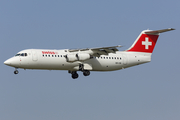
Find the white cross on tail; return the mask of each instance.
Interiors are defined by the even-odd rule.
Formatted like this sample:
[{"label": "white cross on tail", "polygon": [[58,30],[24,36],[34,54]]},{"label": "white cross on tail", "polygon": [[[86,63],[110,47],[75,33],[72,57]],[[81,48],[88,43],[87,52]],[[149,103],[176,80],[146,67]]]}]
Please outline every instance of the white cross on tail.
[{"label": "white cross on tail", "polygon": [[152,45],[152,42],[149,42],[149,38],[147,37],[145,37],[145,41],[142,41],[142,45],[145,45],[145,49],[149,49],[149,45]]}]

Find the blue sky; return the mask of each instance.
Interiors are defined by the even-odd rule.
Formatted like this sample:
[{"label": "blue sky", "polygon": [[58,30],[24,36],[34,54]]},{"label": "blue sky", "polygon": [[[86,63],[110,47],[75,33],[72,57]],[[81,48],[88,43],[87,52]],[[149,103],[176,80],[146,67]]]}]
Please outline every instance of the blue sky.
[{"label": "blue sky", "polygon": [[[26,1],[22,0],[7,0],[5,1],[0,1],[0,14],[1,18],[0,23],[0,51],[1,55],[0,60],[1,64],[0,69],[1,73],[0,86],[0,120],[47,120],[51,119],[56,120],[108,120],[112,119],[135,120],[175,120],[180,119],[180,90],[179,45],[180,41],[178,36],[180,27],[179,23],[180,19],[179,10],[180,0],[174,0],[170,1],[166,0],[153,0],[149,1],[139,0],[134,1],[120,0],[90,0],[92,1],[78,0],[74,1],[70,0],[63,1],[53,0]],[[26,70],[20,70],[18,75],[13,74],[14,69],[3,64],[5,60],[13,56],[18,52],[24,49],[34,48],[53,49],[98,47],[118,45],[124,45],[118,50],[124,50],[130,47],[142,30],[149,29],[155,30],[169,28],[171,27],[177,30],[161,34],[159,38],[152,57],[152,62],[134,67],[112,72],[91,72],[90,77],[85,77],[80,73],[80,77],[76,80],[72,80],[71,76],[65,71]]]}]

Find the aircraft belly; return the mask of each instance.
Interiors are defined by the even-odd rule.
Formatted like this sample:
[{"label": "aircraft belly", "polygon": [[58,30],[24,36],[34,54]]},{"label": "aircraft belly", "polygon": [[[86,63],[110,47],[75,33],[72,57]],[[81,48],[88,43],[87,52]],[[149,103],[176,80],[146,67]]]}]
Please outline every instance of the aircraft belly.
[{"label": "aircraft belly", "polygon": [[92,71],[110,71],[122,69],[122,67],[121,62],[117,62],[116,60],[108,60],[110,61],[106,60],[102,60],[92,59],[94,60],[90,60],[89,63],[92,64],[92,69],[93,67]]},{"label": "aircraft belly", "polygon": [[74,67],[80,65],[77,63],[69,63],[64,60],[55,59],[47,60],[49,59],[45,60],[40,60],[37,62],[35,62],[31,64],[31,68],[29,69],[42,69],[57,70],[70,70],[74,68]]}]

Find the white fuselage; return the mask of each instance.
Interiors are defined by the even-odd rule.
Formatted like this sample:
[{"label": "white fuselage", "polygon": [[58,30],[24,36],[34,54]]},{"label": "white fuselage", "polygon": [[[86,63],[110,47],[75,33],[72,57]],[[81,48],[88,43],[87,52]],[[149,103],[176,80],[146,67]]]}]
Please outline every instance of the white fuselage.
[{"label": "white fuselage", "polygon": [[[65,55],[70,54],[67,50],[55,50],[35,49],[27,49],[29,50],[24,50],[18,53],[18,54],[27,53],[27,56],[20,56],[22,55],[15,56],[7,60],[6,62],[10,62],[8,64],[13,67],[27,69],[38,69],[57,70],[63,70],[78,71],[79,69],[79,64],[84,64],[87,69],[87,70],[94,71],[110,71],[117,70],[137,65],[151,61],[151,53],[130,52],[123,51],[119,51],[115,53],[111,53],[107,55],[102,55],[99,57],[94,57],[90,59],[83,61],[67,62]],[[76,54],[80,52],[78,52],[73,52],[73,54]]]}]

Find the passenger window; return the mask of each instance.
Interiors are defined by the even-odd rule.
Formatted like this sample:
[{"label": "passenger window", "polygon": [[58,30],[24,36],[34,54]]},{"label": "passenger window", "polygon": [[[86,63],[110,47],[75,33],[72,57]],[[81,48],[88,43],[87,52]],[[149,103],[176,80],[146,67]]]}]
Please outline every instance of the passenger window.
[{"label": "passenger window", "polygon": [[51,56],[49,55],[48,55],[49,57]]},{"label": "passenger window", "polygon": [[27,56],[27,53],[25,53],[25,56]]},{"label": "passenger window", "polygon": [[53,54],[52,57],[54,57]]}]

